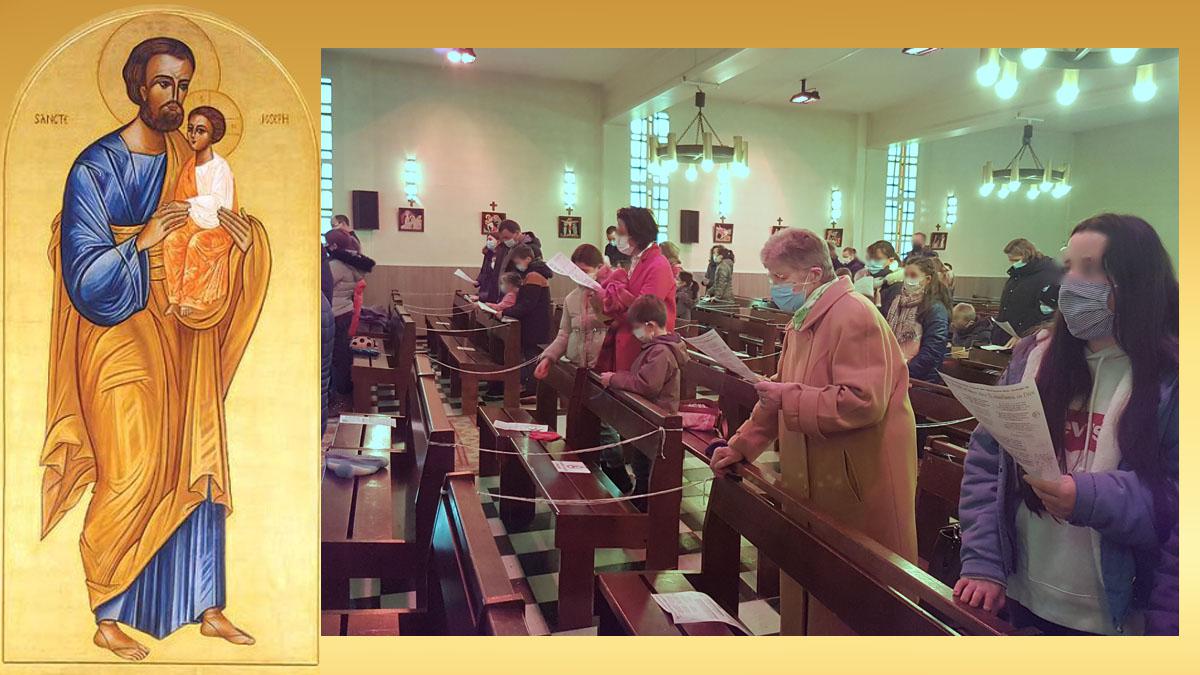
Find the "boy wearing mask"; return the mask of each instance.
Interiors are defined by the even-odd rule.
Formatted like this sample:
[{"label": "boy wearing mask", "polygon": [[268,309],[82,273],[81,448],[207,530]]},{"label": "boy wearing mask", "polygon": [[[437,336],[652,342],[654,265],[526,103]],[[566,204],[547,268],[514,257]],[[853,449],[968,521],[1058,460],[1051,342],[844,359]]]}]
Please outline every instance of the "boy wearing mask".
[{"label": "boy wearing mask", "polygon": [[[513,268],[521,278],[514,305],[501,312],[502,316],[514,318],[521,322],[522,361],[529,361],[541,353],[540,345],[549,341],[552,315],[551,298],[548,279],[554,274],[541,259],[535,259],[534,251],[529,245],[521,244],[512,248],[509,258]],[[531,363],[521,369],[521,379],[523,386],[523,396],[532,395],[532,373],[536,364]]]}]

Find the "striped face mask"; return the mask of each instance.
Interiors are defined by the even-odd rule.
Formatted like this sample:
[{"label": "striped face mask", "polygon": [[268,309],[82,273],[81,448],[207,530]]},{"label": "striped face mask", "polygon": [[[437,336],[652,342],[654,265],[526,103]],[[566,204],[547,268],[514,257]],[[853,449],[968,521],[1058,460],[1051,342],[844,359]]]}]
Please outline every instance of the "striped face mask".
[{"label": "striped face mask", "polygon": [[1114,312],[1108,307],[1108,300],[1111,293],[1111,286],[1106,282],[1091,282],[1074,279],[1068,276],[1063,278],[1059,295],[1059,307],[1070,333],[1081,340],[1092,340],[1112,336],[1114,328]]}]

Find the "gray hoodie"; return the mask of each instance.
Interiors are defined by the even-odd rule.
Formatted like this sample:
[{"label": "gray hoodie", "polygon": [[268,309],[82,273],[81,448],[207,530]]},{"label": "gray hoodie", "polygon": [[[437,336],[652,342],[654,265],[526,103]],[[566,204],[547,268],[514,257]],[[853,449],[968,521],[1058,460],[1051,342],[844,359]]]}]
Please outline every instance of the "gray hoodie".
[{"label": "gray hoodie", "polygon": [[673,412],[677,412],[680,398],[681,371],[688,358],[686,344],[675,332],[658,336],[643,344],[641,350],[628,371],[614,372],[609,383],[610,387],[634,392]]}]

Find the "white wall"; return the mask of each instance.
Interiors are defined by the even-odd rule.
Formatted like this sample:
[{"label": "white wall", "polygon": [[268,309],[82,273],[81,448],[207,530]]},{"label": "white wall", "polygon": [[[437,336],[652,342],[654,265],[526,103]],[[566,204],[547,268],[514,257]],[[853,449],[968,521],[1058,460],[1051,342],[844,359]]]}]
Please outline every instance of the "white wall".
[{"label": "white wall", "polygon": [[1179,241],[1179,128],[1177,115],[1089,131],[1076,135],[1073,174],[1075,186],[1069,196],[1069,225],[1101,212],[1113,212],[1137,215],[1154,226],[1178,269]]},{"label": "white wall", "polygon": [[[710,99],[704,113],[726,144],[732,144],[732,135],[743,135],[749,142],[750,176],[732,179],[731,207],[726,220],[735,224],[732,247],[736,255],[736,272],[763,273],[757,256],[778,218],[783,218],[784,225],[806,227],[821,234],[828,225],[830,191],[835,185],[842,190],[844,239],[848,244],[855,238],[855,202],[861,198],[856,176],[858,116],[775,106],[732,105]],[[670,183],[669,240],[679,242],[679,210],[686,209],[700,211],[700,244],[680,246],[685,269],[704,270],[712,245],[712,224],[717,221],[717,174],[701,172],[695,183],[685,180],[683,166],[673,174]],[[605,177],[617,183],[605,189],[605,214],[609,214],[629,201],[628,126],[615,124],[605,127]],[[690,100],[669,109],[672,130],[681,133],[696,111]]]},{"label": "white wall", "polygon": [[[1104,210],[1136,214],[1156,227],[1169,253],[1178,260],[1178,117],[1171,116],[1077,133],[1055,132],[1035,129],[1033,144],[1043,162],[1071,162],[1073,191],[1058,201],[1044,194],[1030,203],[1023,191],[1002,201],[995,194],[983,199],[978,193],[983,162],[991,158],[996,169],[1004,166],[1020,145],[1021,131],[1017,126],[922,143],[919,152],[916,230],[928,233],[944,221],[946,197],[952,192],[959,197],[958,222],[951,230],[946,251],[940,254],[963,276],[1004,277],[1008,264],[1002,246],[1015,237],[1027,237],[1048,255],[1056,255],[1075,223]],[[882,237],[884,179],[886,170],[886,152],[869,149],[864,214],[864,241],[868,243]]]},{"label": "white wall", "polygon": [[[437,68],[375,60],[338,53],[325,53],[322,73],[334,80],[334,212],[350,214],[351,190],[377,190],[380,194],[380,230],[359,233],[367,253],[384,265],[478,265],[483,239],[479,231],[479,215],[494,199],[503,212],[540,236],[548,256],[559,250],[569,253],[580,241],[600,241],[601,148],[600,88],[576,83],[483,73],[466,68]],[[398,232],[396,210],[406,204],[401,171],[408,153],[414,153],[424,170],[420,200],[426,211],[425,233]],[[580,189],[575,214],[583,218],[583,239],[558,239],[556,216],[564,214],[561,198],[562,175],[565,167],[574,168]]]}]

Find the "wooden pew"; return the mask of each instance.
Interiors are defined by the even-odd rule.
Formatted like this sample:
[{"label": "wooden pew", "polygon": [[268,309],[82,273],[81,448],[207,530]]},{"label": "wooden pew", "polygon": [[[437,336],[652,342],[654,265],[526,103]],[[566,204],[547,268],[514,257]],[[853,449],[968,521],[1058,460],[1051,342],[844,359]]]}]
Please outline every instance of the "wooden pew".
[{"label": "wooden pew", "polygon": [[980,384],[995,385],[1002,374],[1002,370],[965,359],[951,356],[943,361],[940,372],[955,378]]},{"label": "wooden pew", "polygon": [[918,466],[916,498],[916,519],[918,555],[921,560],[929,561],[940,530],[958,519],[958,507],[966,454],[966,448],[951,442],[944,436],[930,436]]},{"label": "wooden pew", "polygon": [[437,635],[528,635],[528,630],[524,619],[525,605],[523,598],[513,587],[508,577],[492,532],[481,506],[473,473],[448,473],[440,500],[433,534],[431,574],[430,631]]},{"label": "wooden pew", "polygon": [[910,380],[909,395],[917,423],[930,423],[966,420],[952,425],[930,429],[918,429],[918,448],[925,448],[925,438],[931,435],[943,434],[959,444],[967,443],[978,422],[971,418],[970,412],[957,401],[948,387],[934,383],[917,380]]},{"label": "wooden pew", "polygon": [[[345,610],[349,607],[349,581],[353,578],[378,578],[398,581],[404,589],[417,591],[419,603],[426,601],[424,584],[438,496],[445,474],[454,470],[454,430],[444,412],[431,366],[425,355],[415,355],[414,376],[407,399],[409,425],[399,425],[404,448],[392,447],[396,432],[384,424],[338,425],[330,452],[387,457],[389,464],[376,473],[361,477],[342,478],[326,470],[322,482],[322,609]],[[345,628],[348,620],[343,617],[329,622]],[[337,439],[349,440],[355,447],[343,449]]]},{"label": "wooden pew", "polygon": [[[772,479],[751,466],[739,465],[736,478],[716,479],[711,488],[703,535],[702,570],[698,586],[732,615],[737,612],[740,542],[743,537],[780,564],[780,568],[798,582],[856,633],[881,635],[1000,635],[1014,632],[1010,625],[980,610],[955,602],[951,589],[865,535],[842,526],[806,502],[792,498]],[[600,625],[609,632],[628,634],[681,634],[650,597],[653,580],[631,583],[629,576],[647,577],[646,573],[599,574],[598,587],[610,619]]]},{"label": "wooden pew", "polygon": [[[474,416],[478,407],[479,382],[484,381],[500,381],[504,387],[504,405],[508,407],[520,407],[520,371],[497,372],[519,365],[522,361],[520,322],[512,319],[502,320],[478,307],[460,292],[456,292],[453,307],[454,314],[449,322],[427,317],[427,334],[431,352],[438,361],[468,372],[449,370],[451,397],[461,397],[463,415]],[[455,330],[471,332],[454,333]]]},{"label": "wooden pew", "polygon": [[[560,452],[599,445],[600,420],[615,428],[622,438],[632,438],[660,428],[665,431],[625,445],[654,459],[648,486],[649,493],[680,487],[682,479],[682,418],[633,393],[604,389],[595,375],[562,362],[553,365],[547,378],[539,382],[537,421],[556,428],[558,396],[569,399],[565,440],[542,444],[523,436],[503,435],[494,426],[495,420],[530,421],[526,411],[486,407],[479,412],[480,447],[523,453],[519,455],[500,455],[500,492],[505,495],[566,500],[610,499],[618,491],[597,464],[598,453],[557,455],[563,459],[588,463],[590,474],[561,473],[552,465],[553,456],[537,453]],[[594,592],[594,553],[597,548],[645,548],[647,569],[672,569],[678,565],[678,525],[682,493],[677,491],[645,499],[645,512],[639,511],[629,501],[587,504],[551,504],[555,525],[555,545],[559,552],[558,630],[587,627],[592,624]],[[534,514],[533,503],[501,500],[500,515],[510,532],[526,527]]]},{"label": "wooden pew", "polygon": [[385,335],[366,333],[367,337],[373,337],[383,346],[378,357],[354,355],[352,369],[354,409],[361,412],[370,411],[372,392],[382,396],[385,390],[392,392],[398,400],[400,412],[406,409],[405,399],[412,373],[412,362],[416,349],[416,325],[413,319],[407,312],[393,306],[395,313],[389,327],[389,332]]}]

